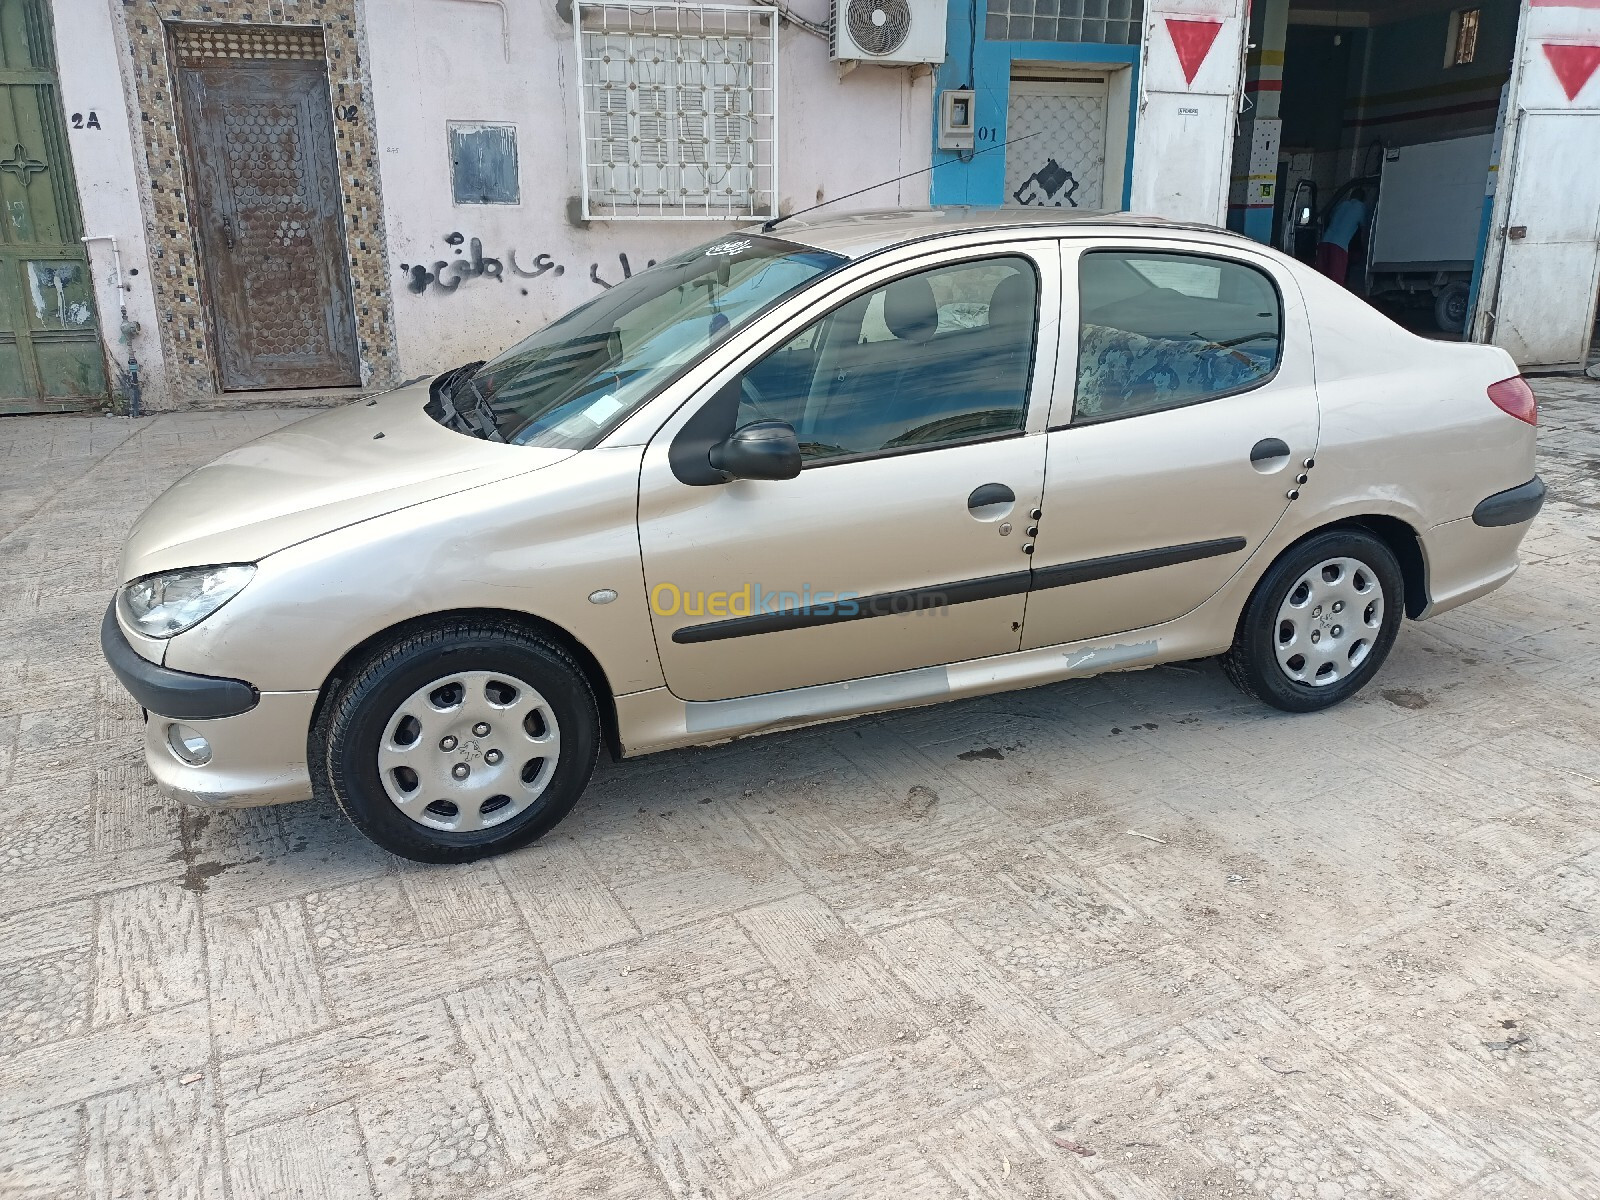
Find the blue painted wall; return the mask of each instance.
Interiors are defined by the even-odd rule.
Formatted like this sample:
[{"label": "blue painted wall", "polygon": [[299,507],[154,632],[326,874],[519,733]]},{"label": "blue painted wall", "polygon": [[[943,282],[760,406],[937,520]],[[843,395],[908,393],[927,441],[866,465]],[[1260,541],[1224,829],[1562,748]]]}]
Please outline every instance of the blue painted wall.
[{"label": "blue painted wall", "polygon": [[[976,91],[975,120],[979,138],[974,151],[961,153],[937,150],[939,100],[936,95],[931,140],[934,147],[931,198],[934,205],[998,206],[1004,202],[1005,150],[997,148],[1004,144],[1012,62],[1128,65],[1132,71],[1122,207],[1127,207],[1131,194],[1133,152],[1139,90],[1140,46],[1048,42],[988,41],[982,22],[984,10],[982,0],[950,0],[947,22],[947,57],[935,74],[936,91],[972,86]],[[978,15],[978,28],[973,28],[973,13]],[[1107,146],[1108,156],[1116,153],[1116,148]]]}]

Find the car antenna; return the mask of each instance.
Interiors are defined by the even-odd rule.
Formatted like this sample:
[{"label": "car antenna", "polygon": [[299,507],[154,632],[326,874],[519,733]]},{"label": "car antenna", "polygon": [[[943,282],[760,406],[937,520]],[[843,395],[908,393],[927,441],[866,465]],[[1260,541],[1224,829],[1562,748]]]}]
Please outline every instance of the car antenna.
[{"label": "car antenna", "polygon": [[977,157],[1009,146],[1038,135],[1038,130],[971,154],[965,159],[950,159],[889,179],[884,180],[796,211],[771,218],[761,225],[762,232],[771,232],[781,223],[795,217],[887,185],[900,182],[919,175],[930,173],[937,168],[955,162],[968,162]]}]

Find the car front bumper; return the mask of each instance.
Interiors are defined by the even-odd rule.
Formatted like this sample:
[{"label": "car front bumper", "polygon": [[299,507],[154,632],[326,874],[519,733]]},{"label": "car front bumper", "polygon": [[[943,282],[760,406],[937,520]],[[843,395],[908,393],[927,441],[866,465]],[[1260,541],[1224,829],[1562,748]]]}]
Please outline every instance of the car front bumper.
[{"label": "car front bumper", "polygon": [[[146,710],[145,749],[147,763],[163,793],[187,805],[214,809],[252,807],[308,799],[312,792],[307,760],[308,736],[318,692],[261,692],[243,681],[190,674],[163,667],[139,655],[122,632],[112,608],[102,624],[102,649],[119,681]],[[178,725],[206,740],[210,756],[201,764],[185,761],[174,747],[173,729]]]}]

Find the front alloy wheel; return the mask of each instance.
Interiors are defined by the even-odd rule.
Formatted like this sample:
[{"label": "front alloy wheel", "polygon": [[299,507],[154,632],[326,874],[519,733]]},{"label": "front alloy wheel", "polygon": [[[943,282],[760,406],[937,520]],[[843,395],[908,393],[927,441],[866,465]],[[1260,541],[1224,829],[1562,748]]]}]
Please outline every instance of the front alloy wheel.
[{"label": "front alloy wheel", "polygon": [[396,855],[423,862],[465,862],[520,846],[543,835],[567,814],[587,784],[598,753],[600,733],[595,699],[584,673],[563,647],[508,620],[446,620],[399,637],[370,654],[337,689],[315,734],[312,755],[318,781],[364,834]]},{"label": "front alloy wheel", "polygon": [[389,799],[410,819],[430,829],[452,832],[472,832],[509,822],[542,797],[554,775],[560,752],[560,728],[551,705],[533,686],[506,672],[469,671],[456,673],[428,682],[400,705],[390,719],[377,751],[380,777]]},{"label": "front alloy wheel", "polygon": [[1242,614],[1233,646],[1222,660],[1226,674],[1242,691],[1288,712],[1308,712],[1330,707],[1359,691],[1378,670],[1395,640],[1404,610],[1403,578],[1395,556],[1381,540],[1363,530],[1339,529],[1317,535],[1285,553],[1264,575]]}]

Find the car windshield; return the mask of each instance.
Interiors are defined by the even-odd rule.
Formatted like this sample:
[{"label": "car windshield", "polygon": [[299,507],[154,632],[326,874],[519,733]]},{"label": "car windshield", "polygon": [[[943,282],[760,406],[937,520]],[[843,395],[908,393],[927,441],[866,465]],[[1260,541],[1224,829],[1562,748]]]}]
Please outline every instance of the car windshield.
[{"label": "car windshield", "polygon": [[575,309],[472,373],[447,383],[451,407],[461,416],[459,428],[513,444],[572,449],[586,448],[608,432],[665,382],[771,303],[847,261],[840,256],[767,237],[740,235],[725,237],[659,263]]}]

